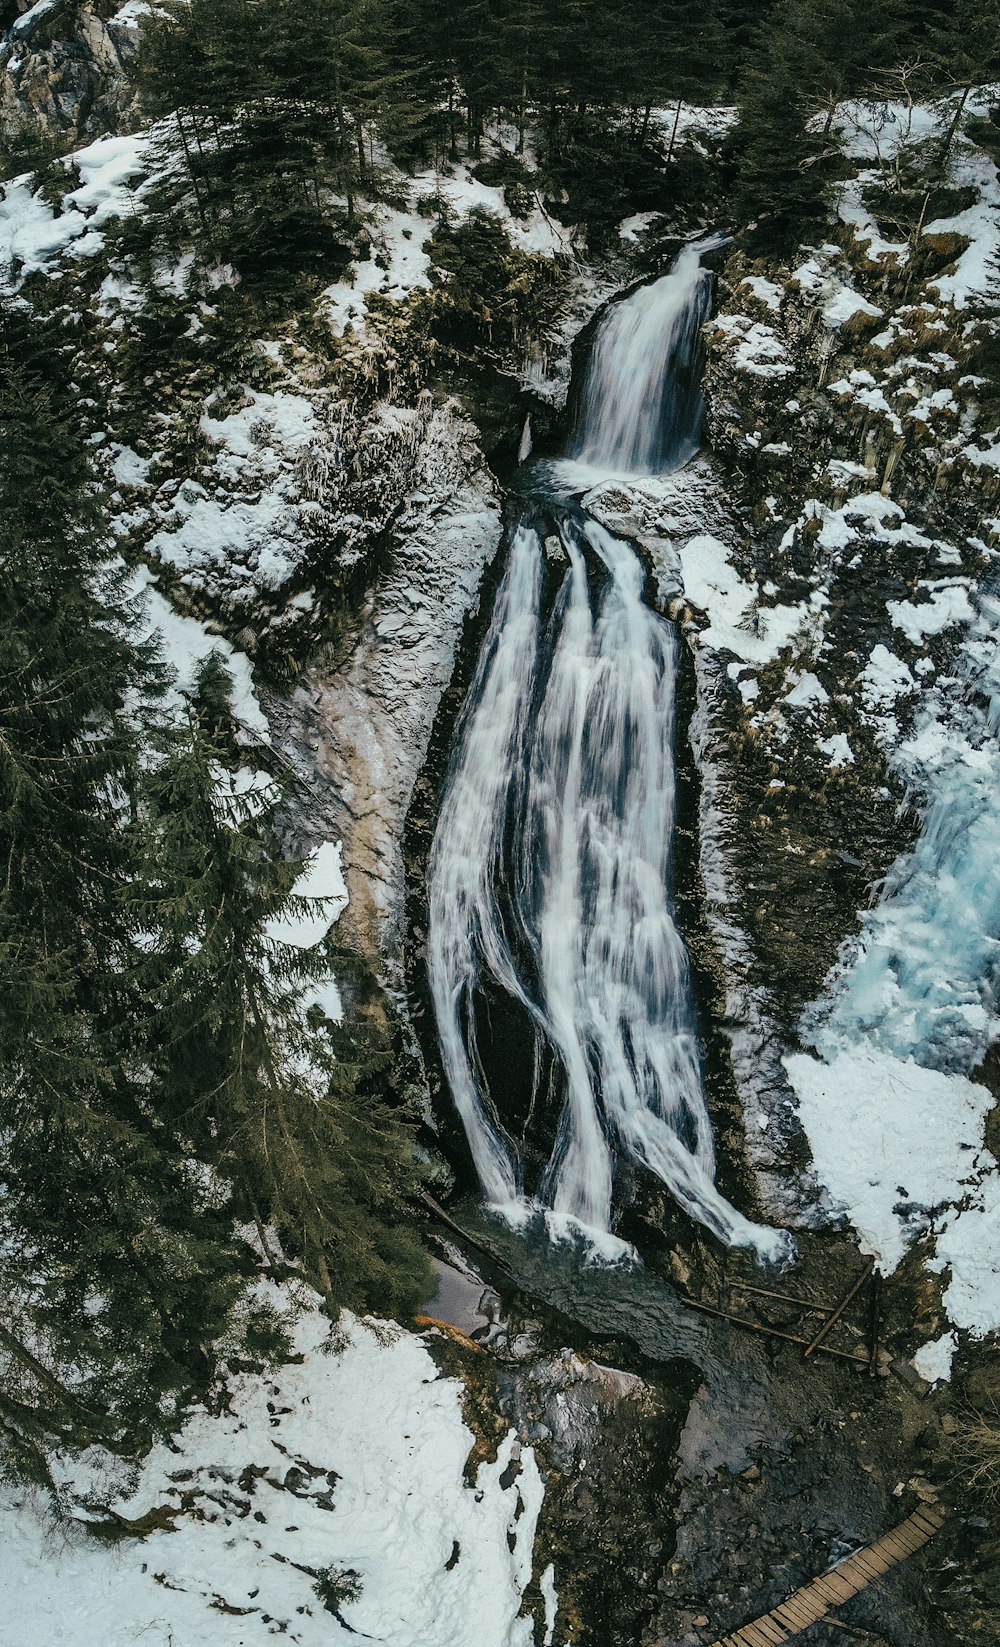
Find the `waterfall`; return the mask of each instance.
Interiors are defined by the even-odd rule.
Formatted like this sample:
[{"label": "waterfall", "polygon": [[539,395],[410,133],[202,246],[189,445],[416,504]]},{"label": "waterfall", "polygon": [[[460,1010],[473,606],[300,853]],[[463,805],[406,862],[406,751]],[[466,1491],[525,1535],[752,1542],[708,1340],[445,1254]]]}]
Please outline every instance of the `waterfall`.
[{"label": "waterfall", "polygon": [[[561,508],[548,544],[533,521],[523,520],[512,537],[507,565],[461,721],[430,859],[428,969],[444,1068],[487,1200],[517,1217],[540,1205],[556,1231],[610,1232],[616,1161],[629,1158],[657,1174],[683,1209],[729,1244],[751,1246],[772,1259],[784,1252],[785,1236],[749,1223],[715,1189],[713,1137],[704,1095],[687,953],[674,919],[670,890],[675,794],[673,743],[677,641],[674,627],[643,603],[645,569],[635,550],[580,513]],[[692,357],[707,297],[696,254],[684,252],[670,275],[626,300],[597,334],[584,399],[583,450],[633,462],[655,447],[673,467],[696,446],[701,409],[697,385],[677,388]],[[548,1166],[532,1195],[527,1192],[517,1149],[501,1121],[502,1094],[489,1092],[477,1044],[475,999],[485,984],[518,1002],[537,1048],[547,1048],[561,1072],[563,1104]],[[546,549],[564,566],[547,620],[542,596],[548,580]],[[615,338],[627,357],[614,367]],[[643,376],[628,378],[641,354]]]},{"label": "waterfall", "polygon": [[459,759],[446,790],[432,849],[429,871],[428,970],[445,1074],[464,1126],[484,1192],[492,1205],[513,1206],[519,1193],[512,1148],[478,1076],[472,1009],[474,989],[483,970],[530,1010],[498,918],[498,889],[507,812],[517,788],[527,734],[538,647],[541,547],[536,533],[522,526],[514,533],[506,572],[459,730]]},{"label": "waterfall", "polygon": [[573,455],[588,465],[623,474],[649,474],[679,467],[697,452],[703,412],[701,380],[701,329],[711,309],[711,276],[700,266],[700,247],[686,246],[667,275],[607,308],[596,331],[581,396]]}]

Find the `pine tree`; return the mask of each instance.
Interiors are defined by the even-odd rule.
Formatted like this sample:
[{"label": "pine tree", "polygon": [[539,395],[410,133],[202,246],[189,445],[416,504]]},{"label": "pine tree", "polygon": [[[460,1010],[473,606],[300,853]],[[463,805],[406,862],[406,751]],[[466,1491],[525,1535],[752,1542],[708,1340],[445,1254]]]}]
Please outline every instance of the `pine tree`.
[{"label": "pine tree", "polygon": [[141,1031],[144,1011],[136,986],[140,934],[130,913],[136,869],[131,803],[140,759],[135,700],[156,694],[151,662],[130,638],[123,594],[105,568],[104,536],[79,421],[60,363],[20,310],[0,311],[0,1091],[0,1351],[5,1371],[0,1417],[14,1452],[43,1469],[45,1437],[120,1441],[158,1423],[160,1398],[205,1382],[210,1370],[209,1343],[222,1327],[238,1282],[239,1265],[222,1197],[193,1173],[187,1152],[156,1114]]},{"label": "pine tree", "polygon": [[740,121],[735,140],[737,175],[732,207],[740,223],[759,222],[758,236],[781,244],[798,242],[809,223],[822,214],[827,172],[823,161],[831,154],[830,129],[836,102],[856,89],[863,76],[867,37],[860,28],[860,0],[780,0],[754,44],[739,92]]},{"label": "pine tree", "polygon": [[163,9],[144,32],[141,75],[145,105],[152,113],[173,113],[180,136],[203,235],[251,274],[272,269],[303,271],[345,261],[359,196],[378,197],[379,179],[370,155],[376,129],[390,146],[403,149],[419,135],[427,116],[418,89],[400,66],[397,19],[391,0],[194,0]]},{"label": "pine tree", "polygon": [[756,39],[767,24],[777,0],[719,0],[718,17],[721,33],[720,69],[723,77],[722,84],[724,97],[732,96],[741,81],[747,61],[753,50]]},{"label": "pine tree", "polygon": [[1000,13],[994,0],[954,0],[944,15],[930,23],[928,30],[928,52],[933,76],[938,85],[954,93],[953,111],[945,129],[939,166],[943,173],[970,95],[974,89],[995,81],[1000,75]]},{"label": "pine tree", "polygon": [[509,112],[517,130],[517,153],[524,153],[529,112],[543,94],[547,59],[549,50],[545,35],[545,9],[540,0],[505,0],[498,10],[496,21],[502,68],[502,77],[496,89],[498,99]]},{"label": "pine tree", "polygon": [[629,66],[628,80],[643,111],[642,134],[646,133],[652,108],[672,108],[674,115],[668,135],[668,158],[672,157],[680,115],[684,104],[710,100],[722,82],[721,60],[724,40],[714,0],[627,0],[626,13]]},{"label": "pine tree", "polygon": [[425,1258],[407,1223],[404,1201],[417,1182],[412,1141],[377,1093],[390,1061],[375,1032],[308,1021],[306,988],[326,971],[321,955],[283,940],[274,925],[302,910],[292,890],[302,866],[274,854],[281,790],[272,780],[226,767],[229,679],[218,657],[204,665],[189,723],[172,737],[165,758],[147,780],[151,839],[149,927],[161,935],[150,961],[162,1041],[159,1069],[166,1111],[231,1182],[243,1216],[255,1224],[266,1249],[271,1225],[288,1251],[298,1256],[330,1305],[391,1308],[415,1302],[425,1281]]},{"label": "pine tree", "polygon": [[389,59],[397,72],[403,74],[416,102],[424,111],[417,143],[422,137],[437,161],[458,159],[462,98],[455,38],[451,25],[454,10],[442,0],[394,0],[387,40]]}]

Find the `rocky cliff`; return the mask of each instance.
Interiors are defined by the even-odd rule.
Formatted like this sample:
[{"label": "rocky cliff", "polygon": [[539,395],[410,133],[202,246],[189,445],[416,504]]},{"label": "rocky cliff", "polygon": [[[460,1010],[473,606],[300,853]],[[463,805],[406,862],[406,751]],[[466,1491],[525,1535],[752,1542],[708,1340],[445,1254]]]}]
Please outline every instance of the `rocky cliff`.
[{"label": "rocky cliff", "polygon": [[134,71],[138,53],[142,0],[134,0],[120,8],[99,4],[90,7],[68,0],[16,0],[4,8],[0,38],[0,164],[8,176],[33,166],[53,154],[63,153],[98,135],[134,130],[138,116]]}]

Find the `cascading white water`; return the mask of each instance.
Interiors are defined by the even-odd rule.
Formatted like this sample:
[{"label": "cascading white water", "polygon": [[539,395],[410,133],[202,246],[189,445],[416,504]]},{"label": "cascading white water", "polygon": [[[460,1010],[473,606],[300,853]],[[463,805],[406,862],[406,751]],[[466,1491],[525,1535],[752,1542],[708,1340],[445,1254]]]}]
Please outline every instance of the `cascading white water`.
[{"label": "cascading white water", "polygon": [[537,533],[522,527],[513,535],[507,569],[468,698],[459,742],[460,760],[447,787],[438,822],[429,869],[428,971],[439,1033],[444,1070],[465,1128],[483,1189],[491,1204],[513,1206],[519,1194],[511,1146],[473,1068],[478,1064],[472,1018],[472,995],[483,970],[530,1009],[499,922],[497,893],[506,816],[523,761],[538,648],[541,551]]},{"label": "cascading white water", "polygon": [[[588,519],[563,513],[556,526],[568,566],[546,627],[541,620],[544,548],[533,524],[519,525],[465,710],[432,850],[429,875],[428,971],[446,1072],[488,1201],[511,1212],[542,1204],[557,1228],[610,1232],[615,1158],[623,1154],[655,1172],[686,1211],[729,1244],[753,1246],[770,1259],[785,1253],[786,1237],[749,1222],[722,1198],[714,1184],[714,1149],[701,1075],[687,955],[673,917],[669,888],[675,790],[673,739],[676,639],[674,628],[643,603],[644,568],[633,548]],[[565,1097],[552,1155],[534,1203],[525,1198],[517,1153],[486,1087],[476,1042],[474,999],[485,982],[515,999],[562,1069]],[[666,280],[618,305],[628,346],[658,308],[657,356],[669,382],[674,381],[674,347],[689,352],[706,304],[696,256],[685,253]],[[616,380],[616,402],[633,458],[655,440],[644,401],[647,377]],[[689,395],[683,417],[672,403],[666,422],[675,464],[696,444],[700,409]],[[605,401],[594,401],[593,451],[612,445]],[[609,372],[610,329],[601,329],[588,385]],[[633,305],[642,312],[634,327],[626,315]]]},{"label": "cascading white water", "polygon": [[607,308],[597,328],[583,385],[573,455],[588,465],[622,474],[649,474],[679,467],[698,450],[703,404],[700,367],[700,337],[711,303],[711,277],[700,265],[700,246],[686,246],[667,275]]}]

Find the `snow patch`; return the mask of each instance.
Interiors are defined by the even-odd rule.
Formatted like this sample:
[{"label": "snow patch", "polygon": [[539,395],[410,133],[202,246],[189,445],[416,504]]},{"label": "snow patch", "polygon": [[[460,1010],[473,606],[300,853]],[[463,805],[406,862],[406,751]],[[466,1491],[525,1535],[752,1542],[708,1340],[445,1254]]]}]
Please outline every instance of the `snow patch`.
[{"label": "snow patch", "polygon": [[731,360],[735,368],[761,378],[775,378],[791,374],[796,369],[788,359],[784,343],[770,326],[744,315],[724,314],[717,317],[712,324],[712,328],[726,337],[732,348]]},{"label": "snow patch", "polygon": [[58,217],[45,199],[32,191],[32,174],[24,174],[4,185],[0,197],[0,265],[9,264],[13,272],[7,283],[15,286],[24,275],[44,269],[53,257],[64,254],[77,258],[90,257],[103,248],[104,241],[100,231],[104,224],[131,211],[149,181],[130,183],[147,169],[147,137],[140,133],[129,136],[104,137],[64,158],[63,166],[76,165],[84,181],[65,195]]},{"label": "snow patch", "polygon": [[829,695],[815,674],[807,671],[797,677],[793,677],[794,683],[791,689],[785,695],[784,701],[791,707],[806,709],[815,708],[829,702]]},{"label": "snow patch", "polygon": [[747,276],[742,279],[740,284],[748,288],[754,297],[772,311],[776,313],[780,310],[784,295],[784,289],[776,283],[759,276]]},{"label": "snow patch", "polygon": [[950,1379],[952,1362],[957,1346],[957,1338],[955,1332],[948,1332],[937,1339],[924,1344],[912,1358],[912,1366],[924,1380],[931,1384]]},{"label": "snow patch", "polygon": [[913,645],[919,647],[926,637],[938,635],[950,626],[971,623],[976,616],[965,585],[949,585],[934,590],[927,601],[916,605],[909,602],[889,601],[887,606],[893,625],[902,632]]},{"label": "snow patch", "polygon": [[[867,1043],[831,1051],[825,1061],[806,1055],[788,1055],[783,1061],[799,1102],[800,1116],[808,1136],[816,1170],[837,1208],[848,1213],[866,1251],[875,1254],[884,1273],[891,1274],[902,1260],[911,1241],[932,1227],[934,1211],[984,1171],[983,1127],[993,1101],[989,1091],[965,1078],[921,1067],[911,1059],[900,1059]],[[997,1277],[997,1305],[1000,1301],[1000,1281]]]},{"label": "snow patch", "polygon": [[267,935],[273,941],[305,949],[312,948],[321,942],[347,905],[348,897],[341,861],[342,843],[327,841],[318,846],[312,853],[292,889],[291,897],[314,900],[311,908],[272,919],[267,924]]},{"label": "snow patch", "polygon": [[827,300],[822,309],[824,322],[833,329],[839,328],[858,314],[863,314],[873,317],[880,317],[884,311],[866,300],[854,290],[846,286],[840,286]]},{"label": "snow patch", "polygon": [[206,412],[200,420],[201,431],[211,440],[237,458],[254,458],[260,461],[262,453],[273,453],[274,449],[290,454],[297,454],[312,445],[318,436],[315,408],[306,398],[282,391],[272,394],[247,390],[243,407],[222,419],[216,419]]},{"label": "snow patch", "polygon": [[818,740],[817,747],[829,757],[829,764],[831,768],[836,769],[853,764],[855,758],[846,734],[840,733]]},{"label": "snow patch", "polygon": [[874,647],[867,664],[859,677],[863,690],[864,699],[869,708],[877,712],[883,711],[901,696],[917,690],[917,683],[908,666],[880,642]]},{"label": "snow patch", "polygon": [[759,603],[760,592],[755,584],[748,584],[732,564],[727,548],[719,539],[707,534],[697,534],[686,541],[679,551],[682,581],[686,598],[709,616],[710,626],[699,634],[700,644],[719,650],[728,650],[747,663],[763,664],[774,659],[799,631],[808,614],[808,607],[764,606]]},{"label": "snow patch", "polygon": [[174,673],[175,679],[166,696],[165,708],[179,711],[193,688],[199,667],[213,650],[220,654],[232,676],[234,709],[246,742],[270,742],[270,728],[255,691],[252,668],[245,654],[239,651],[223,636],[211,633],[200,620],[180,614],[156,586],[151,571],[142,567],[135,576],[132,586],[133,595],[141,598],[144,615],[140,625],[140,638],[157,640],[163,658]]},{"label": "snow patch", "polygon": [[[158,1505],[179,1511],[173,1529],[106,1545],[68,1523],[57,1523],[30,1489],[5,1488],[1,1498],[0,1579],[10,1640],[19,1647],[86,1646],[141,1641],[151,1647],[263,1647],[277,1635],[300,1647],[329,1647],[366,1638],[400,1647],[532,1647],[533,1623],[521,1613],[544,1488],[532,1450],[518,1445],[512,1430],[468,1485],[462,1475],[474,1437],[463,1421],[461,1383],[441,1375],[420,1338],[386,1324],[344,1316],[340,1330],[312,1309],[295,1326],[295,1349],[303,1359],[265,1375],[233,1376],[222,1412],[193,1411],[171,1443],[154,1448],[129,1486],[106,1455],[62,1466],[61,1498],[68,1507],[92,1497],[133,1519]],[[356,1585],[334,1614],[323,1606],[312,1575],[355,1573]]]}]

